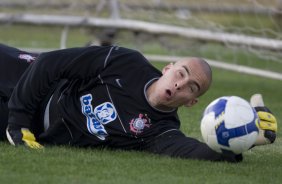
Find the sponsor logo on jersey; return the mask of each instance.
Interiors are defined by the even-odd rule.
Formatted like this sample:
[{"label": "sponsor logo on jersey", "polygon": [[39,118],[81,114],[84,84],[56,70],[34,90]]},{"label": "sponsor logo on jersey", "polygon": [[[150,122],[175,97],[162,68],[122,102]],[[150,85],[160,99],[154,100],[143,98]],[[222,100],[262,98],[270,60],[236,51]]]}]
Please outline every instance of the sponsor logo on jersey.
[{"label": "sponsor logo on jersey", "polygon": [[134,133],[136,135],[137,135],[143,132],[143,130],[147,127],[148,129],[151,125],[150,119],[148,118],[146,114],[145,115],[141,114],[140,113],[138,118],[134,118],[130,121],[129,125],[130,123],[130,131]]},{"label": "sponsor logo on jersey", "polygon": [[115,120],[117,116],[116,110],[115,109],[113,105],[114,104],[108,103],[110,102],[106,102],[98,106],[94,109],[94,113],[96,116],[97,120],[103,124],[106,124]]},{"label": "sponsor logo on jersey", "polygon": [[115,120],[117,116],[117,113],[112,103],[106,102],[97,106],[93,111],[93,108],[91,102],[93,98],[91,94],[88,94],[81,97],[80,96],[81,107],[82,112],[85,116],[86,118],[87,128],[90,133],[98,137],[99,139],[104,140],[108,135],[107,131],[105,130],[104,125],[111,122]]},{"label": "sponsor logo on jersey", "polygon": [[26,62],[28,63],[33,62],[35,59],[36,58],[28,54],[21,54],[18,56],[20,60],[21,59],[28,61]]}]

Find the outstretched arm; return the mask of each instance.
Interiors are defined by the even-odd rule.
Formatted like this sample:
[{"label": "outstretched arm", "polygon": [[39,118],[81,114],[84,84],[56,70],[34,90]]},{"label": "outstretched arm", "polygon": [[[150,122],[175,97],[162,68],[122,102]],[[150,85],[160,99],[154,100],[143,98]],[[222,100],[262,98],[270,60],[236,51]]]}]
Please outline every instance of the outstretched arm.
[{"label": "outstretched arm", "polygon": [[188,137],[184,135],[181,131],[177,130],[173,130],[162,134],[158,136],[153,139],[147,144],[146,149],[148,151],[156,154],[165,155],[173,157],[202,160],[215,161],[239,162],[243,160],[242,154],[236,155],[230,152],[230,153],[221,154],[214,151],[205,144],[193,138]]},{"label": "outstretched arm", "polygon": [[23,127],[28,128],[40,103],[55,83],[62,79],[78,79],[93,78],[97,76],[101,71],[103,69],[104,61],[111,47],[90,47],[88,48],[77,48],[55,51],[41,54],[22,76],[13,92],[9,102],[9,108],[10,112],[9,119],[9,124],[15,124]]},{"label": "outstretched arm", "polygon": [[8,123],[7,136],[9,140],[13,145],[22,144],[28,145],[30,147],[35,148],[40,147],[35,143],[35,139],[33,135],[29,130],[36,112],[39,107],[41,102],[44,98],[54,86],[58,82],[62,79],[72,80],[73,79],[88,79],[97,77],[103,69],[107,60],[107,56],[113,47],[89,47],[87,48],[77,48],[60,50],[41,54],[37,59],[25,72],[20,79],[12,94],[9,103],[9,111],[10,111]]}]

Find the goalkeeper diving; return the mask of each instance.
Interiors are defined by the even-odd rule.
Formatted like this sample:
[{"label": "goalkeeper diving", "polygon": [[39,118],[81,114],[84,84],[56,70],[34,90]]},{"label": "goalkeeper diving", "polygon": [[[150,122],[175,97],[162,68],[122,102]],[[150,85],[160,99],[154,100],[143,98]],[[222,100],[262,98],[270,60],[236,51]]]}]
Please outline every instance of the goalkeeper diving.
[{"label": "goalkeeper diving", "polygon": [[[206,144],[184,134],[180,129],[180,122],[177,112],[179,106],[191,107],[195,105],[199,99],[210,87],[212,80],[212,72],[208,63],[203,58],[187,58],[167,65],[160,71],[150,64],[146,58],[138,51],[116,46],[95,46],[65,49],[42,53],[31,53],[0,44],[0,140],[7,140],[14,146],[26,146],[30,148],[43,149],[45,145],[67,145],[79,147],[108,147],[114,149],[145,151],[156,154],[182,158],[215,161],[239,162],[243,160],[243,154],[220,154],[209,148]],[[260,119],[258,126],[260,133],[254,146],[274,143],[276,138],[277,122],[273,114],[263,103],[261,96],[257,95],[251,98],[251,103],[256,110]]]}]

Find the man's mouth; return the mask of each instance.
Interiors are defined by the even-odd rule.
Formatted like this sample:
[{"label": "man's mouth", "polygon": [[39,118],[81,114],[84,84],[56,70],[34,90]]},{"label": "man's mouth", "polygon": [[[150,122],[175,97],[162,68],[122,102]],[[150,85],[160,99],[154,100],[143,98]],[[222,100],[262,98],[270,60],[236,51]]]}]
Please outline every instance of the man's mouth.
[{"label": "man's mouth", "polygon": [[165,91],[167,99],[170,99],[172,96],[172,91],[170,89],[166,89]]}]

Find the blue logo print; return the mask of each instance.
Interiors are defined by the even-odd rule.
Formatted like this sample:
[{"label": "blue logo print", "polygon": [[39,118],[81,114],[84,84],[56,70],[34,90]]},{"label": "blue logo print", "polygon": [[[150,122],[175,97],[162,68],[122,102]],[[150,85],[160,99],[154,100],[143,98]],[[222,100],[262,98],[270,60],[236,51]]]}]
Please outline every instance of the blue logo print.
[{"label": "blue logo print", "polygon": [[114,107],[111,103],[107,102],[104,103],[98,106],[94,109],[94,113],[96,116],[96,117],[100,123],[105,124],[109,123],[110,122],[115,120],[117,116],[117,115],[116,111]]},{"label": "blue logo print", "polygon": [[104,140],[108,134],[103,125],[104,125],[115,120],[117,116],[117,115],[116,111],[112,103],[106,102],[102,104],[101,104],[94,109],[94,111],[91,103],[92,99],[92,94],[83,95],[80,99],[82,111],[86,118],[88,131],[92,134],[98,137],[99,139]]}]

